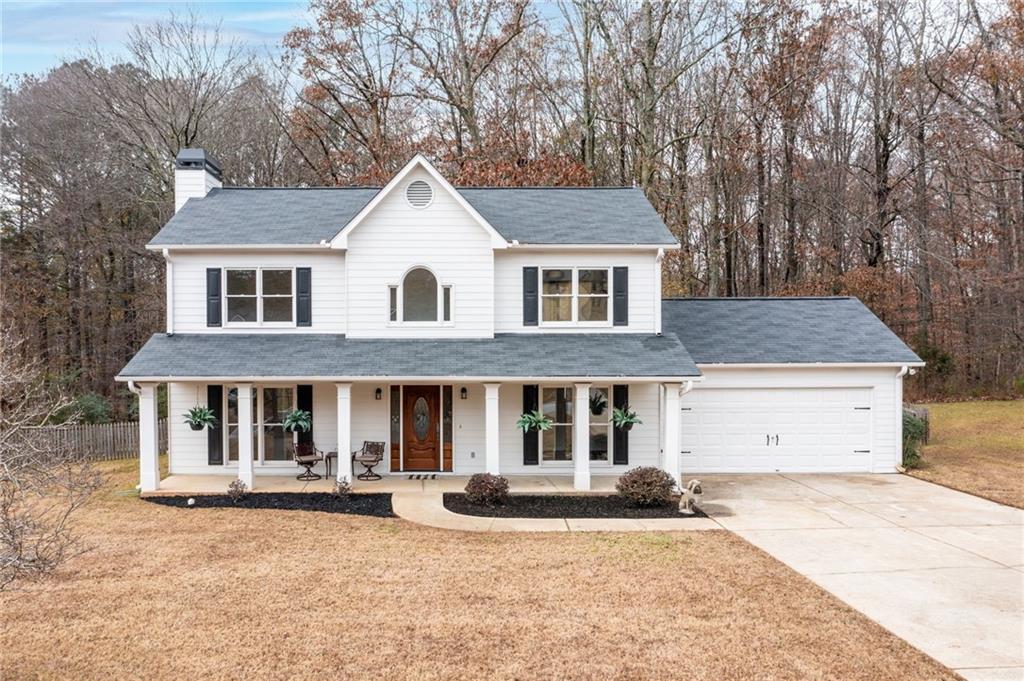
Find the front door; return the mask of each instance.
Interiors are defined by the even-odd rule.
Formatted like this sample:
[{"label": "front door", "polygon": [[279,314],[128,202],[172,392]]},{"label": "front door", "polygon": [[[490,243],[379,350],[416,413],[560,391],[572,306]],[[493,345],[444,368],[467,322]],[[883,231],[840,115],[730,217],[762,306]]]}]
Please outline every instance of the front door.
[{"label": "front door", "polygon": [[412,385],[404,387],[403,422],[404,446],[404,471],[440,471],[440,406],[439,402],[440,386],[425,386]]}]

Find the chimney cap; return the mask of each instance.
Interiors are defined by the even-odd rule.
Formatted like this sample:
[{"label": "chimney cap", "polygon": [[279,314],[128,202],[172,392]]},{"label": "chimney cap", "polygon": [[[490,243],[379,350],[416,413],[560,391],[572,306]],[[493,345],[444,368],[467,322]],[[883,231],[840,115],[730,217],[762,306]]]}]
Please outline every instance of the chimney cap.
[{"label": "chimney cap", "polygon": [[219,161],[209,153],[201,148],[181,148],[178,153],[175,160],[175,167],[182,169],[204,169],[218,179],[221,177],[221,166]]}]

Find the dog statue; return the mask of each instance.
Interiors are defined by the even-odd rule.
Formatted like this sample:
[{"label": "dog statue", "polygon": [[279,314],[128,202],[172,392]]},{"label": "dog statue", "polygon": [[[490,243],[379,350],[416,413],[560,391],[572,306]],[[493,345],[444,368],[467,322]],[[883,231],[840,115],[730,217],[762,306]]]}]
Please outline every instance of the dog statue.
[{"label": "dog statue", "polygon": [[695,511],[696,504],[702,499],[703,492],[700,480],[693,480],[689,482],[683,490],[680,498],[679,507],[680,513],[688,514],[692,515]]}]

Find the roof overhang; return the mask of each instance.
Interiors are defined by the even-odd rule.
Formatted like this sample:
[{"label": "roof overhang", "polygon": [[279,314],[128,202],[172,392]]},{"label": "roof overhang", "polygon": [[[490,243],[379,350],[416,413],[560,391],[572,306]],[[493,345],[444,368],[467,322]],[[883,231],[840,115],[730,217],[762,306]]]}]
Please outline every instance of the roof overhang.
[{"label": "roof overhang", "polygon": [[849,362],[839,363],[817,362],[813,363],[698,363],[697,365],[701,370],[710,369],[739,369],[746,370],[769,369],[838,369],[892,368],[912,367],[916,368],[925,366],[925,362],[875,362],[853,363]]},{"label": "roof overhang", "polygon": [[508,247],[508,242],[441,174],[422,154],[417,153],[345,226],[330,241],[330,247],[336,249],[348,249],[348,235],[362,223],[386,197],[392,193],[415,168],[423,168],[439,186],[449,193],[462,209],[466,211],[477,224],[489,234],[492,249],[504,249]]}]

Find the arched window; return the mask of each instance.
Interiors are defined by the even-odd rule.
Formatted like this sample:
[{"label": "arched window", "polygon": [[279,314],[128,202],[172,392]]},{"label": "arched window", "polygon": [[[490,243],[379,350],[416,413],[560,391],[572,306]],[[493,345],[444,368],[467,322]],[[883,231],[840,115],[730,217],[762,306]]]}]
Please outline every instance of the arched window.
[{"label": "arched window", "polygon": [[409,322],[438,321],[438,287],[436,277],[428,270],[424,268],[415,268],[408,272],[403,281],[403,321]]},{"label": "arched window", "polygon": [[432,272],[424,267],[415,267],[407,272],[400,285],[388,285],[389,319],[391,323],[417,322],[422,323],[448,323],[452,321],[452,286],[448,284],[439,285],[438,279]]}]

